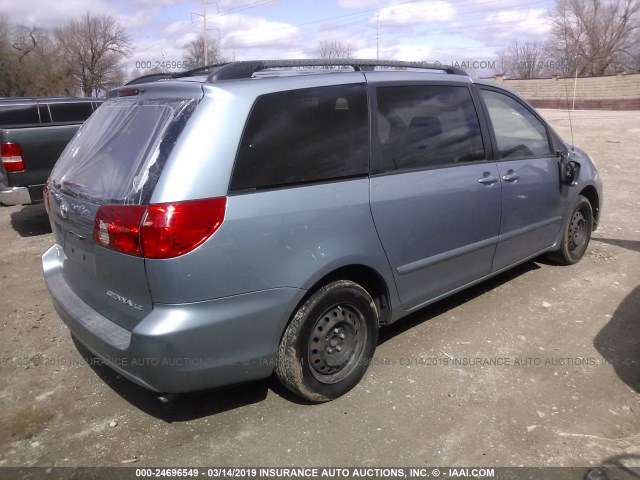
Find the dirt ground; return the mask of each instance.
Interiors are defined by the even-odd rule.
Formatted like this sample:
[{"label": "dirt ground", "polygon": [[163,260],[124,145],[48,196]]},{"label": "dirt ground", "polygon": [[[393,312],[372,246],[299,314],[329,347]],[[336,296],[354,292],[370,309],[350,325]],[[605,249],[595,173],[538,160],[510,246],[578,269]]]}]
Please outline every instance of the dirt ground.
[{"label": "dirt ground", "polygon": [[[92,360],[86,352],[76,346],[51,305],[42,278],[40,256],[53,242],[43,206],[0,207],[0,466],[436,466],[593,466],[607,464],[640,466],[640,134],[640,112],[577,111],[573,113],[574,141],[595,159],[606,186],[603,216],[585,258],[573,267],[558,267],[542,261],[530,262],[492,280],[421,311],[383,331],[374,364],[358,387],[341,399],[322,405],[302,404],[271,380],[227,390],[175,397],[164,402]],[[544,110],[543,115],[570,141],[568,112]],[[502,365],[482,365],[485,359],[501,359]]]}]

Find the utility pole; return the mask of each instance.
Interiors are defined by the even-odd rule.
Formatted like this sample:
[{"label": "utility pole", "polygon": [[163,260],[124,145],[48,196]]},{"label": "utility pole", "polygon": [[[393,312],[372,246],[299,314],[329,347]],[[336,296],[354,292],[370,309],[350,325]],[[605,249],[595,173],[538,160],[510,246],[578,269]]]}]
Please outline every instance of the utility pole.
[{"label": "utility pole", "polygon": [[203,12],[202,14],[194,12],[191,12],[192,24],[193,22],[193,15],[197,15],[203,18],[203,28],[204,62],[205,67],[208,63],[208,52],[207,19],[207,4],[215,4],[217,13],[219,13],[219,9],[217,1],[211,1],[203,0]]},{"label": "utility pole", "polygon": [[203,0],[203,19],[204,53],[204,62],[205,66],[208,65],[208,49],[207,26],[207,11],[206,13],[207,0]]},{"label": "utility pole", "polygon": [[379,21],[380,13],[378,10],[376,17],[376,59],[379,59]]}]

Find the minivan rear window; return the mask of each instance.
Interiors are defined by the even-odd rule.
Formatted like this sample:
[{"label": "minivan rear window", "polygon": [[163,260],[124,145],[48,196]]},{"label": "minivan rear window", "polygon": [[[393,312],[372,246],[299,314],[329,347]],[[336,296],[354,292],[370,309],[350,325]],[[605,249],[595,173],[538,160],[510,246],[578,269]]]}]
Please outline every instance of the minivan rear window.
[{"label": "minivan rear window", "polygon": [[195,108],[197,100],[191,99],[149,100],[115,99],[104,103],[80,129],[64,151],[55,166],[51,175],[51,183],[64,193],[97,203],[141,204],[148,201],[166,160],[187,120]]}]

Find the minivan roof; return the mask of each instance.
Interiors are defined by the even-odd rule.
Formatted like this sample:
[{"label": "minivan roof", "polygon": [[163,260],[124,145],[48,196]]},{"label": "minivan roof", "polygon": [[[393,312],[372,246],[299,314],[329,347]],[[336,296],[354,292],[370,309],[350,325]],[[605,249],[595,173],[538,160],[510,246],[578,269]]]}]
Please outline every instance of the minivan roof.
[{"label": "minivan roof", "polygon": [[102,98],[91,98],[69,97],[62,97],[50,96],[48,97],[0,97],[0,103],[23,103],[40,102],[44,103],[77,102],[93,102],[97,101],[101,102],[105,100]]},{"label": "minivan roof", "polygon": [[194,80],[209,83],[225,80],[248,79],[257,76],[263,77],[268,70],[270,76],[284,76],[307,75],[313,73],[337,72],[341,70],[329,67],[340,67],[347,71],[362,71],[371,72],[377,68],[412,69],[441,72],[447,74],[468,76],[464,70],[452,66],[422,62],[410,62],[390,60],[350,59],[293,59],[291,60],[264,60],[229,62],[210,65],[183,72],[150,74],[139,77],[124,84],[131,85],[173,79],[186,79],[190,77]]}]

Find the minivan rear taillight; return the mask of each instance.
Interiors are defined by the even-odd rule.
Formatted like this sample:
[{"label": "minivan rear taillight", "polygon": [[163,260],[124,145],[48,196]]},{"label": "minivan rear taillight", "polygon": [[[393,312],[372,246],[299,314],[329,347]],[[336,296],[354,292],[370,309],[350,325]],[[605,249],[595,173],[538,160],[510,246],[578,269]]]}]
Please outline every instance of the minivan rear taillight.
[{"label": "minivan rear taillight", "polygon": [[23,162],[21,149],[19,144],[11,142],[0,142],[0,155],[3,166],[6,172],[16,172],[24,170],[24,162]]},{"label": "minivan rear taillight", "polygon": [[148,258],[161,259],[177,257],[191,251],[208,239],[223,223],[226,207],[226,197],[213,198],[167,204],[143,205],[103,205],[99,207],[95,218],[93,238],[98,245],[128,254]]}]

